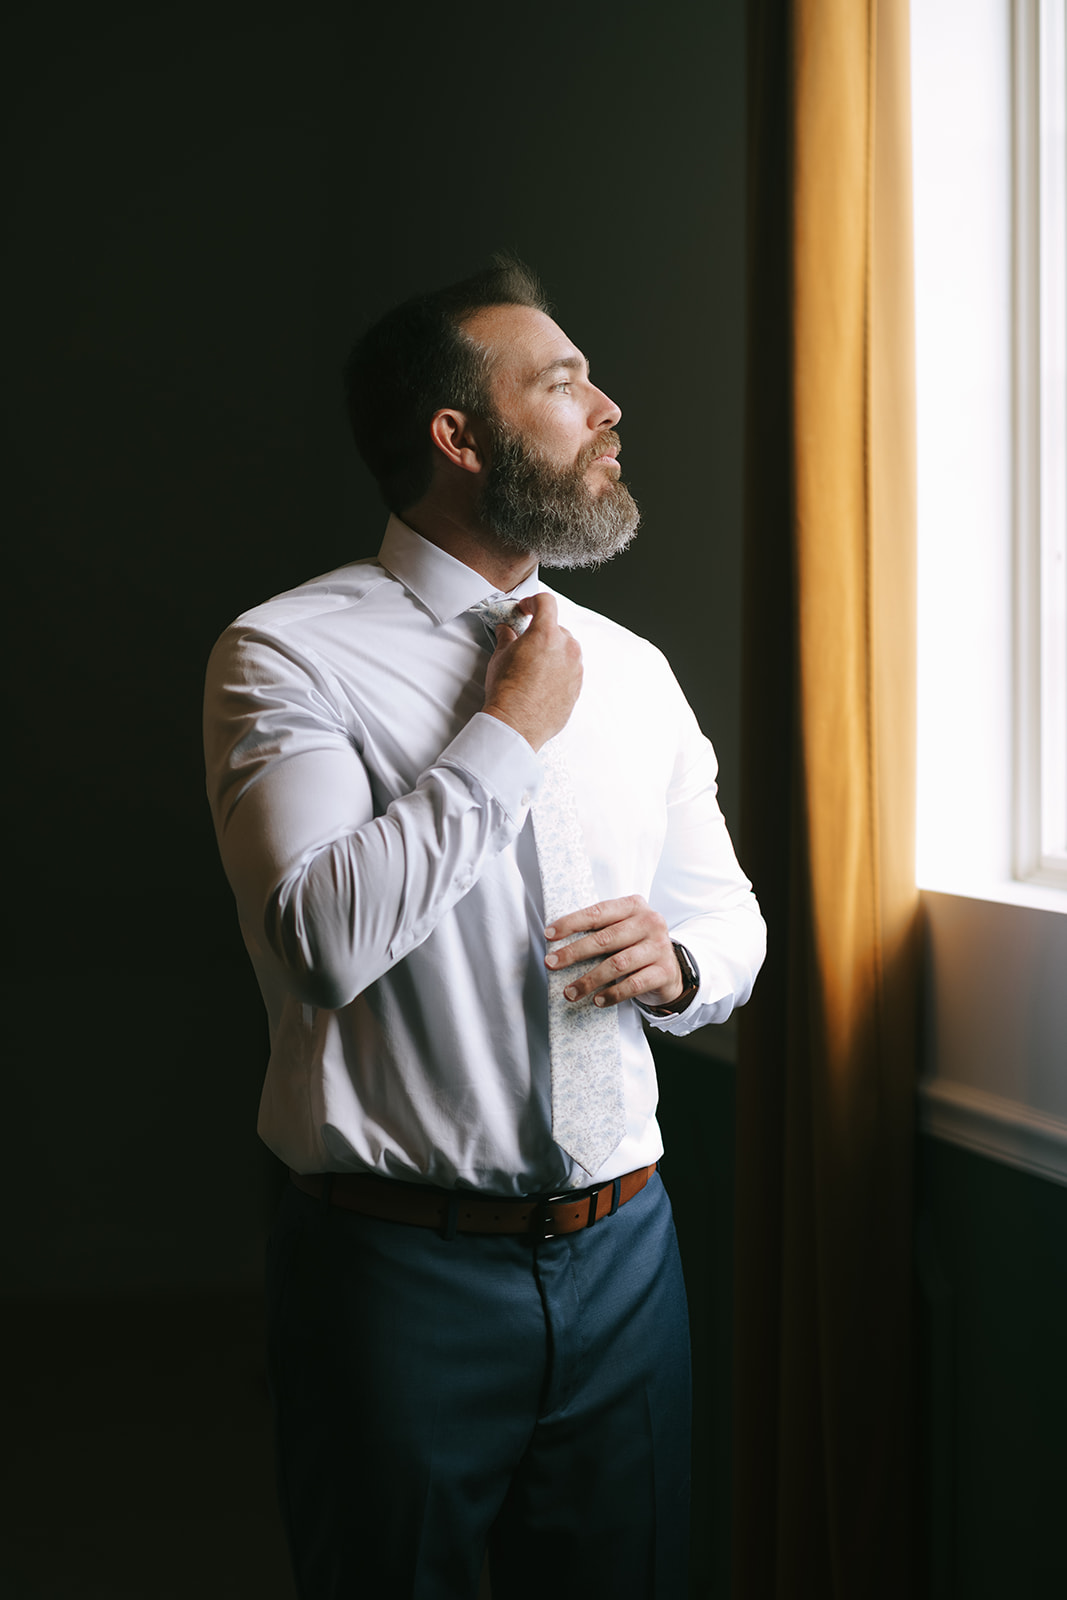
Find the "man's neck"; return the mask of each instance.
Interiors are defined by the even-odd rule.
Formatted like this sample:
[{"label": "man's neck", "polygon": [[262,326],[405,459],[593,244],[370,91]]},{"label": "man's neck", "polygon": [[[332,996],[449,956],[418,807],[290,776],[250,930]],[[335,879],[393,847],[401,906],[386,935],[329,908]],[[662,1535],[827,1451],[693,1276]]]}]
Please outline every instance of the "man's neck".
[{"label": "man's neck", "polygon": [[424,502],[404,513],[403,521],[422,537],[477,572],[502,593],[509,593],[534,571],[537,565],[536,558],[527,553],[511,550],[501,544],[491,532],[472,525],[468,520],[441,507]]}]

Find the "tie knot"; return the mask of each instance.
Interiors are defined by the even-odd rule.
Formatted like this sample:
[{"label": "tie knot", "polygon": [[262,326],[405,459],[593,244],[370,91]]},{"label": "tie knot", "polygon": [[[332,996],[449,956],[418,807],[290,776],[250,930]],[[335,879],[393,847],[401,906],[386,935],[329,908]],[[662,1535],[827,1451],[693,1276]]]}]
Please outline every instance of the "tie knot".
[{"label": "tie knot", "polygon": [[495,645],[495,628],[502,624],[508,625],[521,634],[529,624],[530,618],[528,614],[520,610],[518,604],[505,597],[486,599],[470,608],[472,612],[480,617],[490,637]]}]

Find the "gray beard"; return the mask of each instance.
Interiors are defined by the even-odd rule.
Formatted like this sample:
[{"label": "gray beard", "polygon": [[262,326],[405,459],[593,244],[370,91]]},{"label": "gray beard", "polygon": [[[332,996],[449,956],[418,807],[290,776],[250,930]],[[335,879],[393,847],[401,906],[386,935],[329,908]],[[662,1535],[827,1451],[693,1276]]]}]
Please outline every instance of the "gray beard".
[{"label": "gray beard", "polygon": [[530,452],[521,438],[498,422],[491,421],[491,461],[479,506],[480,519],[506,548],[535,556],[542,565],[552,568],[592,568],[612,558],[630,543],[639,526],[640,512],[634,499],[621,480],[608,483],[599,495],[591,492],[584,476],[588,466],[603,447],[602,441],[585,452],[574,467],[560,470]]}]

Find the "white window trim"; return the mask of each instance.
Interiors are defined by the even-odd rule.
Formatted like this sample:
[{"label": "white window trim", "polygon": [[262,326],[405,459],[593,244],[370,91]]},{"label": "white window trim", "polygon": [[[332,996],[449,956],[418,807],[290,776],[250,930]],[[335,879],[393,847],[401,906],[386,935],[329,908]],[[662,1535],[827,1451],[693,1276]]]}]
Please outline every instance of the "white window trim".
[{"label": "white window trim", "polygon": [[1013,0],[1014,457],[1015,530],[1014,876],[1023,883],[1067,889],[1067,41],[1063,0]]}]

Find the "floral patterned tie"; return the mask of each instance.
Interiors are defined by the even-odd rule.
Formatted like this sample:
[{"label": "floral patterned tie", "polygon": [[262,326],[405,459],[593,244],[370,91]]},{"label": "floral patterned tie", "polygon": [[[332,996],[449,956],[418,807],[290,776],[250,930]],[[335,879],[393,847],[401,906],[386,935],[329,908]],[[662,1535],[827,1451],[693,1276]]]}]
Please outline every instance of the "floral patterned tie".
[{"label": "floral patterned tie", "polygon": [[[617,1008],[595,1006],[591,995],[573,1003],[565,1000],[564,989],[596,962],[588,961],[557,972],[548,970],[548,1010],[553,1140],[591,1175],[596,1174],[626,1133]],[[542,886],[545,921],[548,926],[566,914],[596,902],[598,896],[584,843],[568,766],[558,735],[540,749],[544,781],[531,813]],[[495,627],[502,622],[522,633],[530,620],[511,601],[487,600],[471,609],[482,618],[489,641],[495,646]],[[548,947],[555,950],[571,940],[559,940]]]}]

